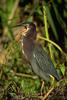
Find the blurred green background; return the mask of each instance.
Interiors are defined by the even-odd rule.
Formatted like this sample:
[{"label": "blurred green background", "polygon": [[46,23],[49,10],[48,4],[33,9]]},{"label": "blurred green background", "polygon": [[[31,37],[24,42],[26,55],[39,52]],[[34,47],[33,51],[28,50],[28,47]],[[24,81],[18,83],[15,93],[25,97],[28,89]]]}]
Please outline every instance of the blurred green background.
[{"label": "blurred green background", "polygon": [[[22,21],[27,21],[35,23],[36,25],[37,32],[40,34],[38,35],[44,37],[39,39],[39,41],[43,43],[42,44],[44,48],[47,52],[51,58],[54,64],[62,79],[62,84],[65,85],[67,84],[67,27],[66,23],[67,17],[67,0],[1,0],[0,3],[0,100],[9,100],[9,98],[11,98],[10,100],[40,100],[41,98],[41,94],[40,96],[41,91],[42,79],[41,79],[34,74],[31,69],[29,64],[26,63],[28,62],[24,62],[21,47],[20,41],[17,42],[15,39],[13,26],[15,26],[18,24],[24,22]],[[46,93],[49,89],[50,85],[51,84],[46,82],[43,88],[43,93]],[[54,46],[52,42],[49,43],[50,40],[52,40],[55,44]],[[50,98],[46,99],[49,100],[53,100]],[[16,28],[16,32],[18,30],[17,26]],[[57,47],[56,47],[56,43],[59,46]],[[47,38],[47,42],[46,40]],[[61,98],[60,100],[62,100]]]}]

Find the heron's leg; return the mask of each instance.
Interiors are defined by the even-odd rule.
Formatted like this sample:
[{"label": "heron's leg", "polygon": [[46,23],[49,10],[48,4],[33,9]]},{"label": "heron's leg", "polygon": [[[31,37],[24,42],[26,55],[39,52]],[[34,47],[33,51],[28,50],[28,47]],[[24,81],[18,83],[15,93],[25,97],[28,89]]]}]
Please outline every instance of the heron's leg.
[{"label": "heron's leg", "polygon": [[54,89],[54,85],[53,87],[51,87],[47,93],[43,96],[42,100],[46,100],[46,99],[53,90]]},{"label": "heron's leg", "polygon": [[50,76],[52,80],[51,83],[51,87],[47,93],[43,96],[42,100],[45,100],[53,90],[54,89],[55,79],[51,74]]},{"label": "heron's leg", "polygon": [[51,82],[51,86],[54,86],[55,82],[55,78],[51,75],[50,74]]},{"label": "heron's leg", "polygon": [[44,81],[42,79],[41,91],[41,97],[42,95],[42,94],[44,86]]}]

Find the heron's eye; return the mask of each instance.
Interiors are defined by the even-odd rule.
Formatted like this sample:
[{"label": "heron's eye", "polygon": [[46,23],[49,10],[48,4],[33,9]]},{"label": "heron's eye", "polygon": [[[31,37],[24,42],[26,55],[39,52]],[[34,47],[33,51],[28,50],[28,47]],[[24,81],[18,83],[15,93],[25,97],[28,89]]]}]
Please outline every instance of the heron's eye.
[{"label": "heron's eye", "polygon": [[27,29],[27,26],[25,26],[25,29]]}]

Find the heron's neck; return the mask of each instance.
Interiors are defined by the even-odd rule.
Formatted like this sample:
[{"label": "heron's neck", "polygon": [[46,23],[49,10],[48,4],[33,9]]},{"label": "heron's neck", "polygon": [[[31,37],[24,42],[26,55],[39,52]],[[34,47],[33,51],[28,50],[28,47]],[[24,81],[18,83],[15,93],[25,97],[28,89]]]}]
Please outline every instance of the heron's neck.
[{"label": "heron's neck", "polygon": [[22,44],[22,51],[24,55],[27,59],[31,59],[32,53],[35,45],[35,41],[32,40],[32,39],[25,37],[24,36],[21,42]]}]

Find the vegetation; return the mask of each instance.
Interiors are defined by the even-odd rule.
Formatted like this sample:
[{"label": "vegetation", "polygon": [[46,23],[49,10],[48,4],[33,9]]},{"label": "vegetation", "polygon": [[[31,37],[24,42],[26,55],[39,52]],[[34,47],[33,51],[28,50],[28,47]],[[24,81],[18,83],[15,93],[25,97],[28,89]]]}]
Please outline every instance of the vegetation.
[{"label": "vegetation", "polygon": [[[66,23],[67,13],[66,11],[67,7],[66,2],[67,4],[67,0],[1,0],[0,3],[0,100],[41,100],[44,96],[45,95],[46,100],[63,100],[67,99],[66,93],[67,91],[67,28]],[[50,57],[58,72],[61,77],[61,78],[60,82],[57,82],[54,88],[51,90],[49,95],[47,95],[48,90],[51,88],[50,83],[46,82],[43,84],[43,80],[36,75],[34,73],[30,67],[30,65],[25,61],[22,53],[22,49],[20,41],[16,41],[15,33],[19,31],[19,28],[17,27],[13,28],[18,24],[24,22],[24,21],[27,22],[27,21],[32,22],[36,24],[36,28],[38,33],[37,39],[41,42],[45,50],[46,50]],[[42,86],[42,84],[43,85],[43,89]]]}]

